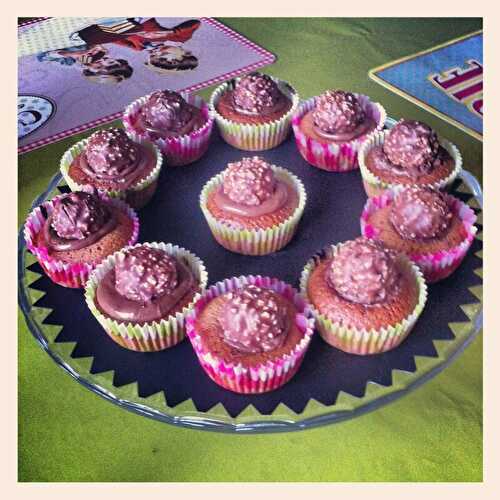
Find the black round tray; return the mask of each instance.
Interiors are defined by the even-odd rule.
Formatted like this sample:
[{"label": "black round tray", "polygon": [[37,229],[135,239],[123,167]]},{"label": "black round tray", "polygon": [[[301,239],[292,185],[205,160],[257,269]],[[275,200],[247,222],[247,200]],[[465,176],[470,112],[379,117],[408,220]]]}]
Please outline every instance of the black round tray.
[{"label": "black round tray", "polygon": [[[172,424],[195,428],[249,433],[295,430],[336,422],[362,414],[404,395],[442,370],[468,345],[480,329],[482,321],[480,251],[483,243],[477,237],[460,269],[444,281],[430,286],[427,305],[410,336],[395,350],[375,356],[357,356],[344,353],[326,344],[316,332],[301,368],[290,382],[278,390],[260,395],[238,395],[220,388],[204,374],[187,339],[173,348],[157,353],[136,353],[120,347],[108,337],[86,307],[82,290],[67,289],[54,284],[46,277],[38,264],[26,250],[21,232],[19,236],[19,301],[29,327],[35,338],[51,357],[85,387],[126,409]],[[232,148],[215,132],[209,151],[200,161],[187,167],[163,168],[157,193],[149,205],[140,211],[141,227],[139,241],[164,241],[180,245],[192,251],[204,260],[211,283],[233,276],[259,274],[277,277],[297,287],[301,271],[310,256],[328,244],[354,238],[360,234],[359,218],[366,199],[359,171],[339,174],[325,172],[310,166],[299,155],[292,136],[275,150],[258,153],[268,161],[287,168],[301,178],[307,190],[308,200],[297,234],[286,248],[276,254],[260,257],[243,256],[226,251],[214,241],[199,207],[198,200],[203,184],[230,162],[252,154]],[[452,189],[453,194],[472,205],[479,213],[482,197],[478,183],[467,171]],[[62,191],[69,190],[57,174],[44,193],[34,202],[34,206]]]}]

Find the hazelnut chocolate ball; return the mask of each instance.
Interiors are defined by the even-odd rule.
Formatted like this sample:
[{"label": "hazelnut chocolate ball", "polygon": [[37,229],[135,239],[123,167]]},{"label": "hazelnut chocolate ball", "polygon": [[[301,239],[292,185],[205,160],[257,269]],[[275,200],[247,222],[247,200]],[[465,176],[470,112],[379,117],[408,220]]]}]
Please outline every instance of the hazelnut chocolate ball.
[{"label": "hazelnut chocolate ball", "polygon": [[234,106],[240,111],[250,114],[264,114],[271,111],[281,102],[284,97],[274,80],[266,74],[253,73],[243,77],[238,81],[233,92],[233,98]]},{"label": "hazelnut chocolate ball", "polygon": [[121,176],[135,168],[139,154],[137,145],[132,141],[128,137],[123,129],[113,128],[98,131],[91,135],[85,148],[84,155],[90,168],[99,178],[110,179]]},{"label": "hazelnut chocolate ball", "polygon": [[352,302],[369,305],[385,302],[397,287],[400,277],[394,252],[385,247],[381,242],[370,240],[364,237],[359,237],[340,246],[332,261],[327,274],[327,283],[343,298]]},{"label": "hazelnut chocolate ball", "polygon": [[433,167],[433,163],[437,156],[439,148],[439,143],[436,133],[427,125],[421,122],[412,120],[400,120],[389,132],[383,144],[383,150],[390,161],[394,164],[404,168],[412,175],[431,171]]},{"label": "hazelnut chocolate ball", "polygon": [[249,285],[229,294],[229,299],[224,307],[221,320],[223,339],[226,343],[238,350],[247,353],[256,353],[274,350],[282,345],[286,337],[287,329],[287,321],[286,308],[281,302],[277,293],[272,290],[253,285]]},{"label": "hazelnut chocolate ball", "polygon": [[444,195],[439,191],[429,188],[424,188],[412,187],[400,191],[395,197],[391,206],[390,217],[390,221],[397,232],[403,239],[414,240],[425,239],[437,237],[443,233],[449,226],[453,214],[445,199]]},{"label": "hazelnut chocolate ball", "polygon": [[223,183],[223,191],[233,202],[249,206],[258,206],[273,195],[276,185],[276,180],[272,167],[266,161],[256,156],[252,158],[244,158],[240,161],[229,164],[224,174]]},{"label": "hazelnut chocolate ball", "polygon": [[175,259],[162,250],[144,246],[140,246],[131,249],[118,256],[115,268],[115,288],[119,294],[133,301],[142,302],[148,302],[169,293],[176,288],[178,283],[177,268]]},{"label": "hazelnut chocolate ball", "polygon": [[58,199],[50,216],[50,226],[60,238],[71,240],[81,240],[97,232],[109,221],[111,214],[109,210],[96,194],[84,192],[73,192],[65,195]]},{"label": "hazelnut chocolate ball", "polygon": [[193,117],[192,109],[185,100],[178,92],[167,90],[153,92],[149,97],[141,109],[141,115],[145,125],[152,130],[175,133],[181,131],[190,121]]},{"label": "hazelnut chocolate ball", "polygon": [[355,129],[366,119],[365,113],[357,98],[354,94],[340,90],[329,90],[317,97],[312,113],[314,124],[322,131],[326,133],[335,134],[352,132]]}]

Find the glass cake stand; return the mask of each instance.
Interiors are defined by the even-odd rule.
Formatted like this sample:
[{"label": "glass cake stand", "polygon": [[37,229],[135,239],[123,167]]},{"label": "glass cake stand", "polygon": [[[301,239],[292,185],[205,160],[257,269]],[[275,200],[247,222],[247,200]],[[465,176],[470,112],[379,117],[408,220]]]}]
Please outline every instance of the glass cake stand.
[{"label": "glass cake stand", "polygon": [[[241,397],[218,388],[205,376],[195,382],[216,399],[203,401],[203,396],[186,393],[184,398],[170,405],[163,391],[145,395],[141,394],[136,383],[114,385],[113,371],[93,369],[91,356],[100,352],[77,356],[78,336],[61,338],[59,324],[72,326],[65,331],[86,328],[85,335],[104,336],[97,322],[79,325],[64,318],[58,323],[49,319],[61,300],[69,309],[79,300],[77,291],[51,285],[36,267],[36,261],[26,249],[21,229],[18,239],[18,293],[19,303],[30,332],[45,352],[67,373],[86,388],[122,408],[159,421],[178,426],[223,432],[252,433],[295,431],[343,421],[370,412],[404,396],[428,381],[453,362],[474,339],[482,329],[481,267],[482,261],[470,259],[462,264],[469,279],[465,284],[470,293],[466,301],[454,303],[455,294],[449,299],[450,319],[436,319],[436,323],[417,323],[416,327],[453,331],[434,344],[435,337],[430,338],[436,352],[419,357],[418,363],[412,369],[389,369],[389,382],[381,383],[369,378],[362,382],[363,392],[340,390],[334,400],[325,403],[315,396],[323,379],[314,376],[309,368],[305,367],[309,352],[303,366],[291,381],[273,394]],[[460,192],[471,195],[468,203],[478,211],[482,209],[483,199],[482,190],[476,178],[465,169],[461,174]],[[296,163],[301,175],[305,176],[305,163],[299,158],[292,157],[295,145],[289,141],[271,154]],[[55,194],[64,183],[58,173],[46,189],[33,203],[33,208]],[[301,384],[301,376],[309,381],[300,386],[306,401],[297,402],[286,387],[296,379]],[[123,356],[145,356],[140,353],[125,353],[118,348],[112,360],[117,371],[121,370],[125,362]],[[311,356],[327,356],[335,351],[318,339]],[[300,249],[305,242],[297,244],[291,249],[304,264],[311,254],[310,249]],[[234,150],[224,143],[214,141],[213,150],[234,156]],[[230,261],[241,257],[220,253],[213,256],[215,268],[219,259]],[[186,357],[186,363],[192,363],[189,342],[185,340],[181,355]],[[329,182],[321,173],[313,173],[310,177],[319,176],[310,184]],[[266,256],[269,267],[278,266],[279,258]],[[357,360],[353,358],[349,361],[355,377],[360,375],[356,371]],[[212,252],[227,252],[217,247],[210,247]],[[385,126],[390,127],[396,122],[389,118]],[[175,175],[192,175],[185,170]],[[349,186],[350,178],[344,177],[345,186]],[[255,261],[247,259],[248,266],[253,266]],[[347,174],[325,174],[341,177]],[[378,363],[376,356],[369,363]],[[332,370],[340,369],[333,363]],[[261,410],[269,405],[270,411]],[[183,380],[178,380],[177,384],[183,385]],[[430,308],[438,306],[429,303]],[[447,324],[453,321],[453,328]],[[164,359],[172,354],[167,352]],[[398,356],[396,347],[395,362]]]}]

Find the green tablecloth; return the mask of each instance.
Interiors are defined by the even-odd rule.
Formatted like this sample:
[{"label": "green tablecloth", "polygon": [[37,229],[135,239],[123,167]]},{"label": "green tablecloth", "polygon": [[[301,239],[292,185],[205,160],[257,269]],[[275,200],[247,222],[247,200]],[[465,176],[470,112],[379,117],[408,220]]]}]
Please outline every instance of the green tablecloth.
[{"label": "green tablecloth", "polygon": [[[107,402],[80,386],[51,361],[33,339],[19,312],[19,481],[482,481],[482,337],[477,338],[452,366],[421,388],[393,404],[351,421],[298,433],[246,436],[225,435],[177,428],[129,413]],[[424,120],[457,145],[463,153],[465,166],[482,181],[482,144],[368,79],[367,73],[372,67],[427,48],[481,28],[480,19],[231,19],[222,21],[275,53],[279,60],[266,70],[293,83],[303,97],[312,96],[329,87],[336,87],[364,93],[383,103],[390,115]],[[57,168],[59,158],[68,146],[78,139],[75,137],[19,157],[19,225],[23,223],[31,202],[45,187]],[[200,93],[207,98],[211,88]]]}]

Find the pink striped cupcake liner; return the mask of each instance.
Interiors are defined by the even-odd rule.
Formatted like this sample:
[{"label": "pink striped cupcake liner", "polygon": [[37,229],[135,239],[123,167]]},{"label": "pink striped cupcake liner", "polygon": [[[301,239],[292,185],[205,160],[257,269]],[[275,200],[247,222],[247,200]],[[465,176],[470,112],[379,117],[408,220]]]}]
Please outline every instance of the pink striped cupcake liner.
[{"label": "pink striped cupcake liner", "polygon": [[[208,376],[217,384],[236,393],[253,394],[267,392],[278,388],[290,380],[300,367],[311,340],[314,330],[314,321],[307,303],[294,288],[286,283],[274,278],[248,275],[250,276],[233,277],[217,283],[207,289],[196,303],[186,322],[186,332],[200,364]],[[225,361],[209,351],[205,346],[203,340],[196,328],[196,321],[200,314],[209,302],[216,297],[250,284],[273,290],[292,302],[297,307],[296,324],[303,334],[301,341],[288,353],[269,361],[249,366],[239,363]]]},{"label": "pink striped cupcake liner", "polygon": [[85,287],[85,300],[89,309],[108,335],[112,339],[121,346],[134,351],[143,352],[160,351],[175,346],[185,338],[185,318],[206,287],[208,276],[203,261],[187,250],[179,246],[160,242],[138,244],[133,247],[145,246],[162,250],[171,255],[186,262],[199,283],[199,292],[195,294],[189,304],[180,311],[159,320],[139,324],[135,323],[118,321],[103,314],[96,306],[95,297],[98,284],[103,278],[115,265],[117,256],[124,251],[132,247],[127,247],[111,255],[94,269]]},{"label": "pink striped cupcake liner", "polygon": [[228,250],[245,255],[265,255],[279,251],[291,241],[296,231],[304,210],[307,198],[305,188],[299,178],[284,168],[272,165],[273,170],[277,178],[292,185],[295,189],[299,196],[299,204],[293,213],[285,221],[266,229],[243,229],[235,227],[224,221],[220,221],[213,216],[207,207],[207,202],[209,194],[223,183],[223,171],[208,181],[203,188],[200,197],[200,207],[214,237],[218,243]]},{"label": "pink striped cupcake liner", "polygon": [[[60,285],[71,288],[83,288],[96,265],[88,263],[71,263],[56,259],[49,252],[48,248],[36,244],[37,235],[43,227],[48,217],[52,213],[55,202],[63,195],[59,195],[37,207],[32,211],[28,217],[24,227],[24,236],[27,249],[34,255],[49,278],[54,282]],[[103,193],[99,193],[99,197],[104,201],[126,213],[133,222],[133,227],[132,234],[126,245],[132,245],[136,243],[139,233],[139,220],[135,211],[124,202],[118,199],[109,197]],[[81,191],[87,191],[87,188]]]},{"label": "pink striped cupcake liner", "polygon": [[[377,354],[391,350],[400,345],[408,336],[424,308],[427,298],[427,287],[420,269],[405,256],[400,254],[401,262],[414,276],[419,288],[417,304],[408,316],[398,323],[379,329],[356,329],[331,320],[320,312],[311,303],[310,307],[316,322],[316,328],[325,342],[334,347],[348,353],[359,355],[366,355]],[[301,274],[300,287],[303,298],[310,303],[307,291],[309,279],[313,271],[322,260],[333,257],[343,243],[329,246],[316,254],[308,261]]]},{"label": "pink striped cupcake liner", "polygon": [[142,97],[131,103],[126,109],[122,119],[125,130],[131,139],[135,141],[150,141],[154,143],[165,157],[168,166],[182,166],[190,164],[201,158],[207,150],[209,145],[214,120],[207,105],[201,97],[192,94],[180,93],[186,102],[200,109],[205,120],[205,124],[198,129],[188,134],[182,136],[165,138],[152,138],[147,130],[141,127],[139,119],[140,110],[151,94]]},{"label": "pink striped cupcake liner", "polygon": [[[407,254],[410,259],[418,265],[428,283],[433,283],[443,279],[450,275],[458,268],[468,251],[475,237],[478,228],[474,225],[477,218],[473,210],[466,204],[457,198],[448,194],[444,194],[445,198],[453,213],[460,218],[466,233],[465,239],[458,245],[450,249],[436,252],[427,252]],[[363,210],[360,221],[362,235],[372,239],[378,239],[378,230],[369,221],[370,217],[377,211],[391,204],[398,190],[390,189],[385,191],[379,196],[368,198]]]},{"label": "pink striped cupcake liner", "polygon": [[382,129],[386,120],[386,110],[378,103],[372,103],[367,96],[359,94],[354,94],[358,99],[366,114],[376,122],[376,129],[351,141],[340,144],[326,144],[306,136],[300,129],[300,123],[305,114],[313,109],[317,98],[313,97],[301,103],[292,120],[292,126],[297,146],[302,157],[312,166],[331,172],[345,172],[358,168],[358,152],[363,142],[369,137],[377,131]]}]

